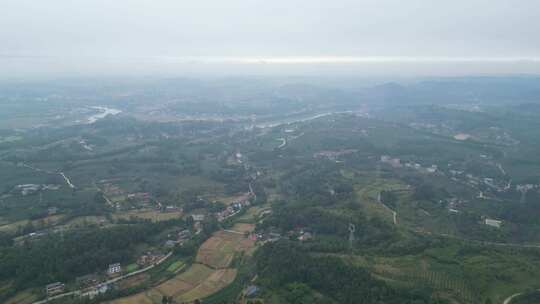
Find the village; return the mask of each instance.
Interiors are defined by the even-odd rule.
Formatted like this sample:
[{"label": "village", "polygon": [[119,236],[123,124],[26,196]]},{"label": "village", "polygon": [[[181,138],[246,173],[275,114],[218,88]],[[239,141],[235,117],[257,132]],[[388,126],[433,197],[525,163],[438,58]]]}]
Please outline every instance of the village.
[{"label": "village", "polygon": [[[44,291],[48,299],[73,295],[80,297],[86,297],[93,298],[98,295],[103,294],[115,288],[115,284],[132,276],[149,270],[163,262],[172,255],[174,248],[181,247],[201,232],[207,217],[212,217],[221,223],[241,213],[251,206],[250,200],[255,196],[252,192],[247,192],[236,197],[224,210],[212,213],[195,213],[183,215],[192,223],[191,229],[178,229],[169,232],[161,247],[146,252],[138,257],[135,263],[127,265],[119,263],[114,263],[107,265],[102,272],[89,274],[76,278],[74,283],[55,282],[47,285]],[[131,202],[136,203],[143,208],[153,206],[156,211],[164,214],[174,212],[182,215],[183,209],[175,206],[163,206],[153,200],[149,193],[131,193],[126,196]],[[36,240],[50,232],[44,229],[43,231],[31,233],[24,238],[27,240]],[[109,195],[117,195],[122,193],[117,186],[107,185],[106,189]],[[52,232],[61,233],[59,229],[53,229]],[[249,240],[257,240],[255,236],[250,236]],[[262,235],[258,240],[263,240]]]}]

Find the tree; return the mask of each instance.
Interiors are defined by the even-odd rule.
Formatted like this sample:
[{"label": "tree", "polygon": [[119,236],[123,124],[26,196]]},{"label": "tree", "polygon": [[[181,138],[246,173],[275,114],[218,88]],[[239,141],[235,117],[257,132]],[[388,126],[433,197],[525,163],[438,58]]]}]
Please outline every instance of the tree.
[{"label": "tree", "polygon": [[430,201],[434,199],[435,199],[435,194],[436,196],[435,190],[431,185],[425,184],[423,184],[415,188],[414,194],[414,198],[417,200],[425,200]]}]

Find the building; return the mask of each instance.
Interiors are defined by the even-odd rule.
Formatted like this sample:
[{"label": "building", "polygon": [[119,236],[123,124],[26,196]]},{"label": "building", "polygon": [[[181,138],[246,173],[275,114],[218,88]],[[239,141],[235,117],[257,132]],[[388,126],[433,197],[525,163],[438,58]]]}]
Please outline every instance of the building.
[{"label": "building", "polygon": [[258,287],[254,285],[251,285],[247,287],[245,291],[245,296],[248,297],[252,297],[256,295],[258,293],[259,289]]},{"label": "building", "polygon": [[128,200],[137,201],[139,201],[143,203],[149,203],[151,199],[150,194],[147,192],[138,192],[136,193],[132,193],[127,195]]},{"label": "building", "polygon": [[298,240],[303,241],[307,241],[312,239],[313,237],[311,233],[309,232],[303,232],[303,234],[302,232],[298,238]]},{"label": "building", "polygon": [[115,264],[110,264],[107,271],[108,275],[115,275],[120,273],[121,271],[121,264],[119,263],[113,263]]},{"label": "building", "polygon": [[177,206],[169,205],[167,206],[165,206],[164,210],[161,211],[165,212],[175,212],[180,210]]},{"label": "building", "polygon": [[502,224],[502,221],[498,220],[497,220],[486,218],[484,222],[485,224],[486,225],[491,226],[496,228],[500,228]]},{"label": "building", "polygon": [[205,215],[203,214],[195,214],[191,215],[191,216],[195,222],[199,222],[204,221],[205,217]]},{"label": "building", "polygon": [[109,285],[105,284],[98,284],[86,292],[81,294],[82,297],[88,297],[91,299],[101,294],[106,293],[109,289]]},{"label": "building", "polygon": [[[138,266],[142,267],[153,264],[157,263],[163,256],[163,255],[157,253],[147,252],[147,253],[139,257],[136,262]],[[174,242],[173,245],[174,247]]]},{"label": "building", "polygon": [[87,275],[81,276],[76,278],[76,283],[78,287],[83,288],[87,288],[98,284],[99,280],[98,276],[94,274],[89,274]]},{"label": "building", "polygon": [[52,215],[57,214],[58,210],[58,208],[56,207],[49,207],[48,210],[48,215]]},{"label": "building", "polygon": [[281,240],[281,235],[278,233],[272,233],[272,232],[268,234],[268,236],[267,240],[270,242],[275,242],[279,240],[280,238]]},{"label": "building", "polygon": [[177,240],[182,242],[187,240],[191,238],[191,233],[190,231],[186,229],[187,230],[180,231],[177,236]]},{"label": "building", "polygon": [[402,166],[399,158],[393,158],[387,155],[383,155],[380,157],[380,161],[384,163],[388,164],[395,168],[400,167]]},{"label": "building", "polygon": [[165,246],[171,248],[176,246],[177,242],[173,240],[168,240],[165,242]]},{"label": "building", "polygon": [[65,286],[66,285],[60,282],[54,282],[56,283],[48,284],[46,287],[46,292],[47,296],[51,296],[59,294],[63,292],[64,292]]}]

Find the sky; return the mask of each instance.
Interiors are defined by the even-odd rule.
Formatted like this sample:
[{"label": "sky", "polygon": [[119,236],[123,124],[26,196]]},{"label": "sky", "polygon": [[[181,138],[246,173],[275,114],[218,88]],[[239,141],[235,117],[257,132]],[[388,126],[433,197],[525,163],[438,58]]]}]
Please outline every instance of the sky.
[{"label": "sky", "polygon": [[452,0],[331,0],[191,0],[54,0],[46,1],[24,0],[0,0],[0,77],[18,77],[56,75],[129,74],[134,75],[208,73],[337,73],[427,75],[540,73],[540,0]]}]

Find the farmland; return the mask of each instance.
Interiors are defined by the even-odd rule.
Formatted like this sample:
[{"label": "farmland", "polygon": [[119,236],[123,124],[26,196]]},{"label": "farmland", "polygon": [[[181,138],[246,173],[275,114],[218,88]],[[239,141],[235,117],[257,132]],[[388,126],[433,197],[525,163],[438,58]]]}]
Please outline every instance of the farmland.
[{"label": "farmland", "polygon": [[207,265],[215,269],[220,269],[229,267],[234,257],[237,253],[246,251],[254,246],[254,241],[245,238],[242,234],[220,231],[213,236],[202,245],[199,250],[196,259],[197,262]]},{"label": "farmland", "polygon": [[[0,131],[0,302],[21,303],[44,299],[46,284],[64,282],[67,292],[78,290],[78,279],[92,274],[105,282],[109,265],[120,263],[122,275],[149,267],[163,256],[168,257],[162,264],[108,286],[110,291],[95,299],[80,299],[92,303],[162,303],[167,296],[179,303],[201,298],[211,304],[238,301],[250,290],[267,303],[405,303],[440,304],[499,303],[512,294],[529,292],[539,287],[540,197],[538,124],[540,108],[534,105],[513,103],[462,105],[427,104],[411,101],[363,103],[370,95],[343,94],[305,86],[259,88],[266,86],[265,81],[229,83],[216,87],[206,82],[194,93],[174,79],[168,84],[156,82],[156,88],[167,88],[164,96],[156,89],[138,89],[120,99],[105,88],[94,101],[72,92],[59,99],[50,95],[50,108],[39,102],[43,118],[29,106],[29,112],[8,117],[18,106],[0,102],[4,125],[32,124],[26,128]],[[123,112],[88,123],[80,123],[99,112],[92,106],[99,102]],[[196,104],[206,99],[221,102],[209,112]],[[67,105],[71,112],[53,115]],[[22,101],[24,94],[11,97]],[[171,103],[160,104],[163,97]]]},{"label": "farmland", "polygon": [[113,219],[124,219],[126,220],[131,218],[135,218],[148,220],[155,221],[164,221],[174,219],[178,219],[182,217],[182,212],[177,211],[169,212],[161,212],[154,210],[147,210],[141,209],[139,210],[135,210],[119,213],[113,214]]},{"label": "farmland", "polygon": [[[134,303],[132,304],[160,303],[163,296],[172,297],[179,302],[205,298],[224,288],[233,282],[237,274],[237,269],[233,268],[231,264],[233,259],[236,255],[254,248],[254,242],[247,239],[242,234],[222,231],[218,231],[202,244],[197,253],[195,261],[192,265],[172,278],[144,292],[135,295],[120,299],[110,302],[113,304]],[[253,225],[241,224],[237,227],[247,231],[253,229]],[[179,269],[176,262],[169,267],[173,271]]]}]

